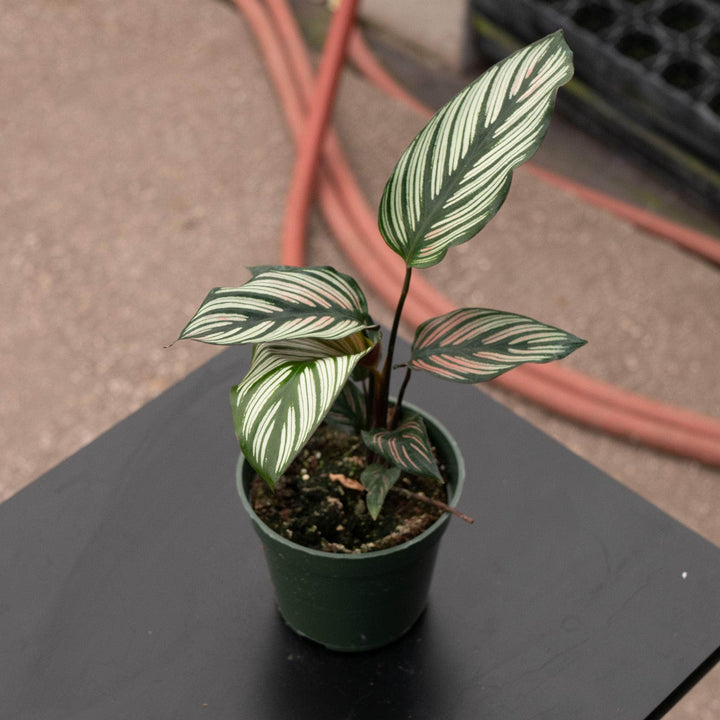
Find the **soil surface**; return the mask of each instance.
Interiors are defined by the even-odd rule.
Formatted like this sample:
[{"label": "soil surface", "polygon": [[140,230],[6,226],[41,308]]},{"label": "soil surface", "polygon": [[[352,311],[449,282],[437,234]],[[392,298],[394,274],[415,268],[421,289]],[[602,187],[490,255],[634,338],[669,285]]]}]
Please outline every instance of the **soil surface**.
[{"label": "soil surface", "polygon": [[[360,476],[367,463],[364,446],[358,437],[349,436],[323,425],[318,430],[285,473],[278,481],[273,492],[261,478],[255,477],[251,489],[251,502],[259,518],[279,534],[299,544],[315,549],[340,553],[362,553],[391,547],[411,539],[424,531],[441,516],[442,510],[417,497],[411,497],[406,491],[444,503],[448,500],[445,486],[430,478],[403,475],[389,492],[377,520],[373,520],[366,507],[364,489],[351,487],[360,483]],[[445,469],[439,463],[441,474]]]}]

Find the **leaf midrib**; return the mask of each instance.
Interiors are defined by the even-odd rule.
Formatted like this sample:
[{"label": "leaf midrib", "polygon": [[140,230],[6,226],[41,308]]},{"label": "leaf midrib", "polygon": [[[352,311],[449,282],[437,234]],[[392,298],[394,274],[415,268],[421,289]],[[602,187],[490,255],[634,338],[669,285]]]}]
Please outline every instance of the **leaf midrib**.
[{"label": "leaf midrib", "polygon": [[[413,240],[408,244],[412,251],[407,254],[410,259],[415,259],[415,249],[422,246],[422,242],[425,235],[436,221],[446,202],[457,190],[466,174],[484,155],[481,151],[483,144],[487,144],[486,151],[492,148],[491,139],[496,128],[502,124],[511,112],[501,112],[493,123],[482,131],[476,129],[481,119],[477,119],[475,137],[471,143],[469,149],[456,168],[442,184],[440,193],[430,201],[435,207],[433,211],[426,214],[424,219],[418,225],[413,234]],[[495,197],[489,207],[495,207],[495,213],[507,195],[507,182],[511,177],[516,164],[506,173],[505,186]],[[427,205],[425,198],[431,198],[432,173],[427,171],[424,183],[422,209]],[[433,137],[432,148],[434,149],[441,122],[438,122]],[[458,122],[458,117],[456,114],[449,136],[452,137]],[[482,229],[484,225],[476,231],[478,232]]]}]

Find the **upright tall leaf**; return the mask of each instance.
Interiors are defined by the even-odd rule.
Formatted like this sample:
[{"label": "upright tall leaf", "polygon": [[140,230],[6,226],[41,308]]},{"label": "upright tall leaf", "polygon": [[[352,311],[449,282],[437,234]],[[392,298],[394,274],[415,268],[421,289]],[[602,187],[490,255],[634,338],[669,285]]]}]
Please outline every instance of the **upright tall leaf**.
[{"label": "upright tall leaf", "polygon": [[545,136],[557,89],[572,77],[572,54],[559,31],[520,50],[491,68],[439,111],[413,141],[401,157],[387,184],[380,203],[379,225],[386,242],[411,267],[429,267],[441,261],[450,246],[467,242],[494,216],[506,197],[514,169],[532,156]]},{"label": "upright tall leaf", "polygon": [[242,382],[231,389],[231,402],[236,433],[243,453],[250,464],[272,487],[306,442],[325,416],[360,358],[372,349],[372,342],[360,333],[340,340],[297,339],[280,343],[260,344],[255,347],[250,370]]},{"label": "upright tall leaf", "polygon": [[543,363],[564,357],[583,345],[586,341],[562,330],[525,316],[489,309],[467,308],[454,311],[422,323],[417,329],[408,366],[413,369],[424,370],[445,379],[461,382],[475,383],[489,380],[523,363]]},{"label": "upright tall leaf", "polygon": [[221,287],[213,289],[180,335],[180,339],[192,339],[213,344],[238,344],[260,342],[271,342],[307,337],[338,339],[373,326],[369,316],[365,297],[354,279],[329,267],[298,268],[283,266],[250,268],[254,277],[241,287]]}]

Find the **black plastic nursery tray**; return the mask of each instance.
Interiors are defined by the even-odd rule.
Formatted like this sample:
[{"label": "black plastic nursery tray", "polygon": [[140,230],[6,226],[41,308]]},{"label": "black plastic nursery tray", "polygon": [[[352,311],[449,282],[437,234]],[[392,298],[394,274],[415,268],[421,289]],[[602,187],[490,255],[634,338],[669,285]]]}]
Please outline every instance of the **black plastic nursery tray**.
[{"label": "black plastic nursery tray", "polygon": [[574,55],[577,81],[564,94],[571,97],[576,117],[580,109],[585,118],[609,133],[631,143],[646,156],[694,187],[705,199],[720,199],[720,6],[720,2],[705,0],[478,0],[470,0],[475,37],[482,51],[497,56],[510,52],[515,44],[525,44],[562,27]]},{"label": "black plastic nursery tray", "polygon": [[720,655],[720,551],[477,390],[444,383],[418,373],[408,394],[449,427],[464,452],[468,473],[460,508],[476,518],[474,527],[453,520],[444,538],[427,612],[405,638],[382,650],[352,655],[336,654],[296,636],[284,626],[277,612],[261,548],[237,497],[234,480],[237,453],[227,391],[246,371],[250,354],[231,348],[0,506],[0,717],[15,720],[198,720],[609,720],[657,719]]}]

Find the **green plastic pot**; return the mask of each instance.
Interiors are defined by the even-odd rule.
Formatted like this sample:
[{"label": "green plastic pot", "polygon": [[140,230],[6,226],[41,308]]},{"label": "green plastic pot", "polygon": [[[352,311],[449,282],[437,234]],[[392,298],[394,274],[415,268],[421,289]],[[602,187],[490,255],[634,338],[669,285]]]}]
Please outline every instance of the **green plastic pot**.
[{"label": "green plastic pot", "polygon": [[[287,625],[297,633],[333,650],[350,652],[374,649],[391,643],[410,629],[425,609],[439,543],[449,520],[447,512],[420,535],[396,547],[363,554],[337,554],[306,548],[283,537],[264,524],[255,513],[249,501],[249,491],[255,472],[241,455],[237,465],[236,479],[241,500],[263,545],[280,612]],[[423,416],[431,439],[446,470],[449,504],[454,507],[460,497],[465,475],[464,463],[458,447],[448,432],[436,419],[419,409],[407,405]]]}]

